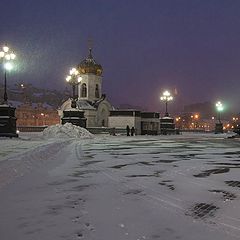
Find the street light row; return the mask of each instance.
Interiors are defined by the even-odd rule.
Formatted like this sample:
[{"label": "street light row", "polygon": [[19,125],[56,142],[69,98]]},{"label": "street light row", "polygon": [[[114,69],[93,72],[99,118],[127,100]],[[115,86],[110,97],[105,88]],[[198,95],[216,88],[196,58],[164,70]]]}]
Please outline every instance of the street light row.
[{"label": "street light row", "polygon": [[[7,87],[7,71],[11,71],[13,67],[12,62],[16,57],[15,53],[6,45],[4,45],[0,51],[0,58],[5,70],[4,75],[4,80],[5,78],[4,85],[4,103],[7,103],[8,98],[6,89]],[[80,75],[79,71],[75,68],[71,68],[69,72],[69,74],[66,78],[66,81],[72,86],[73,90],[73,94],[72,107],[76,107],[76,99],[75,90],[77,85],[82,81],[82,77]],[[165,90],[160,98],[161,101],[165,102],[166,109],[165,110],[165,116],[169,116],[168,111],[168,102],[173,100],[173,98],[168,90]],[[219,100],[216,104],[216,106],[218,113],[219,121],[220,123],[220,114],[224,109],[223,105]]]},{"label": "street light row", "polygon": [[[168,109],[168,102],[173,100],[173,97],[172,97],[170,92],[167,90],[165,90],[160,98],[161,101],[165,102],[165,117],[168,117],[169,116]],[[224,110],[224,106],[223,105],[219,100],[216,104],[216,108],[218,113],[218,118],[220,124],[221,122],[220,117],[220,113]],[[198,119],[198,116],[197,117]]]}]

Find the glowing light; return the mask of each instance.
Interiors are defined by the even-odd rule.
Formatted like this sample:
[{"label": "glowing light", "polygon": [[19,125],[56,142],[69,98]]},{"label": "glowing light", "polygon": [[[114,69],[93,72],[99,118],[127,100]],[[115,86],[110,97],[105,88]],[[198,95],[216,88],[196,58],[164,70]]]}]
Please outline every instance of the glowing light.
[{"label": "glowing light", "polygon": [[173,100],[173,98],[168,90],[167,90],[165,91],[164,91],[162,96],[160,98],[161,101],[169,101]]},{"label": "glowing light", "polygon": [[212,120],[216,119],[214,118],[216,117],[212,117]]},{"label": "glowing light", "polygon": [[82,81],[82,77],[78,77],[78,82],[80,83]]},{"label": "glowing light", "polygon": [[13,69],[13,65],[9,62],[8,62],[4,64],[4,68],[9,71]]},{"label": "glowing light", "polygon": [[219,101],[216,103],[216,107],[218,112],[222,112],[224,109],[224,108],[221,102]]},{"label": "glowing light", "polygon": [[18,130],[16,130],[16,133],[19,134],[21,132]]},{"label": "glowing light", "polygon": [[3,50],[6,54],[9,50],[9,47],[5,46],[3,46]]},{"label": "glowing light", "polygon": [[0,53],[0,58],[2,58],[6,55],[5,54],[2,50]]},{"label": "glowing light", "polygon": [[11,52],[10,57],[13,61],[16,57],[17,56],[13,53],[12,54]]},{"label": "glowing light", "polygon": [[170,96],[170,93],[167,89],[165,92],[164,90],[163,96]]},{"label": "glowing light", "polygon": [[194,116],[195,119],[198,119],[199,117],[198,113],[197,115],[196,113]]},{"label": "glowing light", "polygon": [[69,71],[70,75],[75,74],[76,70],[77,72],[76,68],[73,68]]},{"label": "glowing light", "polygon": [[68,75],[66,78],[66,80],[68,83],[71,79],[71,76]]},{"label": "glowing light", "polygon": [[6,54],[5,56],[6,60],[11,60],[11,55],[10,54]]}]

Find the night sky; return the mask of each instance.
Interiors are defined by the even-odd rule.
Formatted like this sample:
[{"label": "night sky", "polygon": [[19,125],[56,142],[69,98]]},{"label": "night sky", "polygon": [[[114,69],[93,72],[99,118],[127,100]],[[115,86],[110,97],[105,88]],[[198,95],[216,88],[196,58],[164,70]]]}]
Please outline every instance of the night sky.
[{"label": "night sky", "polygon": [[32,83],[37,86],[60,90],[66,88],[65,77],[70,67],[78,64],[88,53],[88,39],[93,38],[93,54],[97,62],[103,66],[103,89],[112,103],[116,105],[123,103],[144,106],[151,110],[159,111],[161,105],[159,101],[160,93],[165,87],[173,91],[176,87],[178,93],[173,104],[180,107],[184,104],[198,102],[222,100],[231,108],[240,111],[239,81],[240,77],[240,1],[224,0],[123,0],[94,0],[1,0],[0,29],[0,42],[6,43],[13,48],[18,56],[18,68],[10,80],[15,82],[22,81]]}]

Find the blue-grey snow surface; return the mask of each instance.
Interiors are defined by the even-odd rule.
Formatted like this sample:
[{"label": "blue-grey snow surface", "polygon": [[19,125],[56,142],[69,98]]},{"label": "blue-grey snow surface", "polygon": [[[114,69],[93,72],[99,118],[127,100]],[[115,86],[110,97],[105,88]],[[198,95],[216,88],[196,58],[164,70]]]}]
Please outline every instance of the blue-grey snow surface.
[{"label": "blue-grey snow surface", "polygon": [[46,240],[71,239],[106,240],[140,240],[147,239],[155,240],[159,239],[164,240],[180,239],[189,240],[206,240],[210,239],[223,240],[239,239],[240,231],[240,172],[240,139],[226,139],[223,135],[201,134],[189,134],[177,136],[137,136],[133,137],[117,136],[98,136],[93,139],[52,139],[48,140],[33,136],[29,138],[13,139],[0,139],[0,182],[0,240],[16,240],[42,239]]}]

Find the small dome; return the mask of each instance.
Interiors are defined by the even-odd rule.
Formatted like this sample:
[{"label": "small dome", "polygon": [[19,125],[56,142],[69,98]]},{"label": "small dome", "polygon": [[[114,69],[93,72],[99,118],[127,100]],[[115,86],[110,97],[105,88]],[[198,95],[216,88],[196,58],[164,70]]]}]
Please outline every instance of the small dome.
[{"label": "small dome", "polygon": [[100,76],[102,75],[103,69],[101,65],[99,64],[97,64],[92,55],[92,50],[93,49],[89,48],[89,56],[85,59],[77,66],[78,70],[81,74],[86,74],[91,73]]}]

